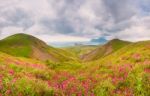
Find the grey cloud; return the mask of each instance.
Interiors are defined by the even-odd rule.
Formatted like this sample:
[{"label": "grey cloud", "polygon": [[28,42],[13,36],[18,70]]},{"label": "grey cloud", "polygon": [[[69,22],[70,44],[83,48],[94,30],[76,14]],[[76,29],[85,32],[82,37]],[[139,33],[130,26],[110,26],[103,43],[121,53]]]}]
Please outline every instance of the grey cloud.
[{"label": "grey cloud", "polygon": [[11,26],[24,27],[22,28],[27,29],[33,25],[34,23],[31,19],[29,15],[29,13],[27,13],[24,11],[18,8],[14,9],[13,9],[10,11],[9,9],[5,11],[0,11],[0,17],[4,19],[5,21],[4,22],[0,22],[0,26],[1,28]]},{"label": "grey cloud", "polygon": [[130,19],[134,14],[135,16],[135,14],[137,10],[135,10],[135,4],[134,6],[135,2],[136,1],[130,0],[103,0],[103,1],[108,12],[108,15],[109,13],[111,17],[112,15],[112,17],[116,22],[120,22],[124,20]]},{"label": "grey cloud", "polygon": [[150,12],[150,6],[149,6],[150,4],[150,0],[139,0],[138,4],[139,6],[140,8],[141,6],[142,11],[148,13]]},{"label": "grey cloud", "polygon": [[61,34],[71,34],[75,32],[73,26],[71,26],[71,25],[68,21],[67,23],[67,19],[66,21],[64,17],[64,19],[50,20],[45,18],[42,18],[44,19],[40,21],[42,22],[40,22],[42,26],[46,27],[48,30],[53,30],[55,32],[59,32]]},{"label": "grey cloud", "polygon": [[[0,6],[0,26],[1,30],[2,30],[7,27],[11,27],[13,26],[18,28],[19,27],[24,29],[24,32],[26,32],[34,34],[62,34],[75,36],[86,37],[90,38],[106,36],[112,37],[116,37],[124,38],[123,35],[126,36],[125,33],[132,32],[134,28],[139,28],[136,26],[142,26],[144,25],[145,30],[147,31],[150,25],[148,22],[146,24],[141,25],[140,22],[145,23],[145,19],[144,19],[142,18],[147,18],[149,16],[150,8],[149,6],[150,2],[149,0],[42,0],[44,1],[38,0],[16,0],[13,6],[8,7],[8,4],[2,4],[4,6]],[[40,8],[34,8],[31,6],[37,3],[35,2],[42,2],[41,6],[37,6]],[[0,3],[3,3],[3,1],[0,1]],[[21,1],[25,1],[22,4]],[[10,1],[8,2],[12,2],[14,1]],[[132,35],[134,34],[130,34],[128,35]],[[28,4],[23,4],[26,3]],[[131,37],[133,36],[128,36]]]}]

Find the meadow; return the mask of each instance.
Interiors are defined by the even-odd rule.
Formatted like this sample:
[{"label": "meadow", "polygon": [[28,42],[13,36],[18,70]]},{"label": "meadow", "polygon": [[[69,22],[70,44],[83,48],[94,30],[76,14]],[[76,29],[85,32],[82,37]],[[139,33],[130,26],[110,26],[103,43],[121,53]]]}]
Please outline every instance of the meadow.
[{"label": "meadow", "polygon": [[55,48],[47,45],[42,41],[34,37],[24,34],[17,34],[0,41],[0,96],[150,96],[150,41],[144,41],[133,43],[124,41],[117,39],[111,41],[106,44],[98,46],[78,46],[63,48]]}]

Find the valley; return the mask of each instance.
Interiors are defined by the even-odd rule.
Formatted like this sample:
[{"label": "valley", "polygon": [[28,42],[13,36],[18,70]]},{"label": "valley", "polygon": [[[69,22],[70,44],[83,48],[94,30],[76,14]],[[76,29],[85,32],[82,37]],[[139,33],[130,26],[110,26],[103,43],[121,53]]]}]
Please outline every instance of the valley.
[{"label": "valley", "polygon": [[58,48],[53,47],[48,45],[41,40],[33,36],[21,33],[19,33],[8,37],[4,39],[0,40],[0,96],[150,96],[150,41],[130,42],[117,39],[110,40],[106,44],[102,45],[81,45],[68,47]]}]

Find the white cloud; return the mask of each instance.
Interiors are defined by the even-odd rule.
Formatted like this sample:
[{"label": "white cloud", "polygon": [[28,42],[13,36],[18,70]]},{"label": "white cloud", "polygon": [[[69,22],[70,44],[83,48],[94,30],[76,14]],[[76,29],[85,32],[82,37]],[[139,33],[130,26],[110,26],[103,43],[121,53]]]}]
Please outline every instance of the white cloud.
[{"label": "white cloud", "polygon": [[120,38],[125,40],[136,41],[146,40],[150,40],[150,16],[145,16],[147,17],[141,18],[137,17],[133,18],[133,22],[132,20],[133,24],[132,25],[124,30],[120,31],[117,33],[116,32],[116,36]]},{"label": "white cloud", "polygon": [[[149,4],[150,4],[149,0],[92,0],[10,0],[0,0],[0,31],[1,33],[0,38],[2,38],[12,34],[19,33],[21,32],[31,34],[35,36],[42,37],[43,41],[50,42],[54,40],[56,36],[60,37],[59,40],[54,41],[74,41],[72,40],[79,41],[83,41],[89,39],[105,36],[107,38],[111,38],[116,37],[133,41],[142,40],[146,39],[150,37],[149,32],[150,23],[148,22],[150,17],[149,13],[150,9]],[[49,39],[49,35],[53,40]],[[83,37],[83,39],[80,38]]]},{"label": "white cloud", "polygon": [[45,40],[49,42],[47,43],[54,42],[81,42],[90,41],[90,39],[89,38],[85,38],[77,36],[73,36],[61,35],[51,35],[53,36],[49,35],[42,35],[38,36],[40,35],[34,35],[37,37],[41,39],[41,40]]},{"label": "white cloud", "polygon": [[19,27],[12,27],[14,26],[10,27],[12,26],[8,27],[3,28],[3,29],[0,35],[2,36],[0,38],[2,39],[10,35],[12,35],[19,32],[19,33],[23,33],[23,29]]}]

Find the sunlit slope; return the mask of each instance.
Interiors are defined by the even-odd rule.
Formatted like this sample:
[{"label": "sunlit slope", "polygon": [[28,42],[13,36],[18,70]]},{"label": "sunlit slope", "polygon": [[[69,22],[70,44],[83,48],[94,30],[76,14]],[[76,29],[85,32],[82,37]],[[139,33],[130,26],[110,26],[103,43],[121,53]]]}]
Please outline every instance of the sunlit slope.
[{"label": "sunlit slope", "polygon": [[[67,75],[66,74],[76,73],[78,69],[82,66],[82,64],[76,63],[70,63],[68,62],[64,63],[54,62],[56,63],[49,62],[45,62],[33,59],[29,59],[24,57],[16,57],[0,52],[0,95],[5,96],[63,96],[69,93],[64,93],[64,89],[59,88],[56,84],[59,86],[61,80],[65,80],[65,79]],[[70,91],[72,89],[66,89]],[[70,75],[69,78],[71,78]]]},{"label": "sunlit slope", "polygon": [[150,90],[149,92],[150,86],[150,45],[150,41],[142,41],[144,42],[139,42],[130,44],[111,54],[99,59],[95,61],[88,62],[84,70],[84,72],[88,72],[93,74],[96,76],[100,83],[99,86],[97,84],[96,96],[140,96],[149,96],[150,94]]},{"label": "sunlit slope", "polygon": [[104,63],[104,62],[115,63],[121,63],[119,62],[124,63],[122,62],[127,63],[131,63],[129,62],[133,63],[137,63],[140,62],[149,61],[150,59],[150,41],[140,41],[142,42],[138,42],[130,44],[119,50],[110,55],[96,61],[100,61]]},{"label": "sunlit slope", "polygon": [[44,42],[35,37],[34,37],[30,35],[19,33],[21,34],[16,34],[8,37],[0,41],[0,51],[4,52],[11,55],[21,57],[33,58],[37,59],[42,60],[60,61],[66,61],[74,59],[70,53],[61,49],[59,49],[49,46]]},{"label": "sunlit slope", "polygon": [[43,63],[39,61],[34,60],[20,57],[14,57],[10,55],[3,53],[0,52],[0,95],[3,96],[28,96],[26,95],[39,96],[43,95],[46,96],[51,96],[53,93],[53,89],[47,85],[47,83],[42,81],[42,79],[45,80],[49,78],[51,78],[50,77],[49,73],[54,71],[48,70],[48,67]]},{"label": "sunlit slope", "polygon": [[79,57],[84,54],[88,53],[93,50],[97,48],[99,46],[95,45],[75,45],[77,46],[66,47],[62,49],[72,52],[74,55]]},{"label": "sunlit slope", "polygon": [[84,61],[91,61],[96,60],[111,54],[112,53],[128,45],[129,43],[130,45],[130,42],[124,41],[118,39],[114,39],[110,41],[109,42],[102,46],[100,46],[94,50],[93,50],[90,52],[86,54],[82,55],[81,59]]},{"label": "sunlit slope", "polygon": [[[122,48],[114,52],[95,61],[87,62],[82,62],[82,63],[70,61],[71,62],[50,62],[46,61],[46,62],[29,58],[21,57],[17,57],[0,52],[0,95],[9,96],[75,96],[115,96],[149,96],[150,94],[150,64],[150,41],[146,41],[144,42],[140,42],[129,44]],[[67,52],[62,54],[68,54]]]}]

